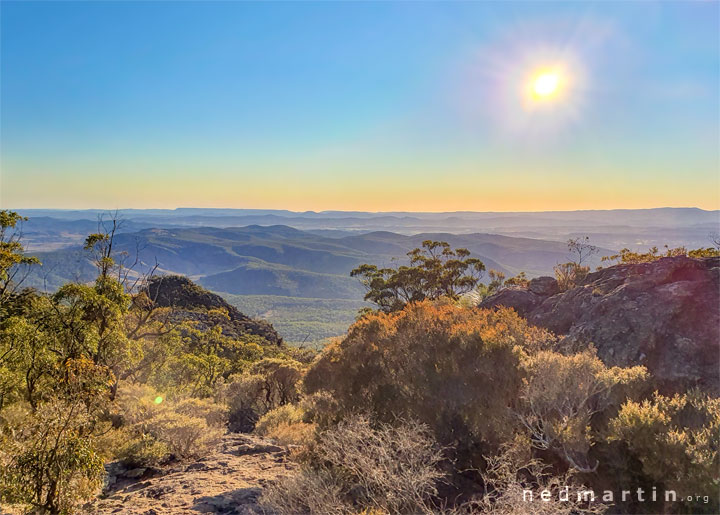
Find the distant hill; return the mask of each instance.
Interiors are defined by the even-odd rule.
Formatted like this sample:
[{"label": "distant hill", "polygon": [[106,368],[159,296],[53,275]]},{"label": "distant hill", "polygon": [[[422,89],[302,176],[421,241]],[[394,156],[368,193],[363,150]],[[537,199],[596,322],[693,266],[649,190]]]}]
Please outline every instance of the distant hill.
[{"label": "distant hill", "polygon": [[260,336],[269,343],[278,345],[282,343],[282,339],[271,325],[262,320],[256,320],[244,314],[220,296],[202,288],[184,276],[154,276],[149,282],[145,291],[150,299],[158,306],[175,308],[173,315],[176,321],[184,321],[191,320],[195,322],[198,329],[208,329],[218,324],[217,320],[208,316],[208,311],[214,309],[223,309],[227,311],[228,319],[219,323],[222,329],[222,334],[238,340],[243,334],[250,334]]},{"label": "distant hill", "polygon": [[[124,232],[134,232],[144,228],[208,227],[226,228],[253,225],[271,226],[282,225],[331,237],[341,237],[351,234],[385,231],[408,235],[431,232],[445,232],[459,234],[488,233],[548,240],[564,241],[571,237],[588,235],[599,246],[616,249],[627,247],[636,250],[645,250],[654,245],[686,246],[694,248],[708,246],[710,234],[720,232],[720,211],[708,211],[696,208],[671,208],[531,212],[449,212],[443,213],[397,212],[372,213],[352,211],[296,212],[281,210],[180,208],[174,209],[123,210],[121,214],[125,221]],[[23,214],[32,218],[44,217],[43,222],[35,226],[45,226],[48,216],[58,222],[88,221],[96,226],[98,217],[106,212],[99,210],[19,210]],[[36,249],[48,234],[35,235],[29,227],[27,234]],[[78,231],[66,230],[66,235],[78,235]],[[66,236],[65,243],[72,243],[72,239]],[[52,243],[61,244],[61,240]]]},{"label": "distant hill", "polygon": [[[118,253],[125,253],[129,262],[138,257],[137,271],[145,272],[157,264],[159,273],[187,275],[212,290],[235,294],[277,295],[296,297],[319,298],[361,299],[363,291],[357,280],[349,276],[350,270],[363,263],[387,265],[407,262],[406,253],[428,239],[448,241],[453,247],[466,247],[490,269],[496,269],[510,275],[523,271],[532,276],[550,273],[554,265],[568,259],[565,243],[525,238],[517,238],[488,234],[471,234],[427,233],[409,236],[388,232],[375,232],[359,235],[331,238],[283,226],[254,226],[238,228],[209,228],[145,229],[137,232],[116,234],[115,247]],[[32,271],[29,281],[33,286],[51,290],[70,280],[85,281],[92,279],[94,270],[86,255],[79,246],[37,253],[44,265]]]},{"label": "distant hill", "polygon": [[[568,237],[589,235],[593,243],[615,251],[625,247],[640,250],[651,245],[709,246],[709,236],[720,231],[718,211],[664,208],[647,210],[586,211],[530,213],[366,213],[356,212],[294,213],[289,211],[213,209],[131,210],[122,211],[123,224],[116,238],[116,249],[127,254],[128,262],[139,256],[137,271],[146,271],[158,263],[158,274],[181,274],[222,295],[243,311],[272,322],[288,342],[317,345],[326,337],[342,334],[362,303],[363,289],[357,280],[348,276],[351,269],[360,264],[396,265],[406,261],[406,253],[426,239],[443,239],[455,247],[466,247],[489,268],[499,270],[510,276],[524,270],[530,277],[551,274],[555,264],[569,260],[565,242]],[[22,210],[30,219],[22,228],[32,253],[39,256],[44,266],[33,269],[26,284],[52,292],[67,281],[90,282],[97,274],[81,244],[88,232],[97,232],[99,211]]]}]

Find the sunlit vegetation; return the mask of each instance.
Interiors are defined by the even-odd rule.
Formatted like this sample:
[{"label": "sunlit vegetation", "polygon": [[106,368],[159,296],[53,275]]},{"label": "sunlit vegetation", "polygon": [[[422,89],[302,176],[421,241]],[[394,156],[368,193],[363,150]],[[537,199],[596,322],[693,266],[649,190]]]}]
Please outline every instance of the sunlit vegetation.
[{"label": "sunlit vegetation", "polygon": [[269,321],[288,345],[320,349],[326,344],[328,339],[344,335],[348,328],[356,319],[358,311],[370,305],[360,300],[336,299],[321,299],[277,296],[273,295],[237,295],[220,293],[228,302],[247,315]]},{"label": "sunlit vegetation", "polygon": [[634,252],[626,248],[622,249],[618,254],[603,257],[601,261],[613,262],[623,264],[632,264],[652,262],[664,257],[670,257],[685,256],[695,258],[716,257],[720,256],[720,249],[713,247],[701,248],[689,250],[684,247],[669,248],[667,244],[662,252],[657,247],[653,247],[647,252]]},{"label": "sunlit vegetation", "polygon": [[[148,275],[132,274],[113,254],[114,222],[86,239],[86,249],[97,267],[93,283],[67,283],[50,295],[22,288],[17,266],[36,266],[24,252],[18,231],[21,218],[2,211],[0,285],[0,504],[40,514],[74,513],[101,490],[107,462],[118,461],[129,467],[161,467],[205,455],[229,431],[255,433],[291,448],[300,467],[266,488],[260,502],[270,511],[281,514],[412,513],[559,513],[718,512],[720,401],[701,391],[660,393],[645,367],[613,367],[599,360],[592,345],[569,349],[560,337],[530,324],[510,309],[480,309],[465,300],[470,292],[483,296],[507,287],[528,287],[524,274],[509,279],[491,270],[489,284],[478,287],[485,266],[466,251],[432,240],[410,253],[411,264],[393,269],[364,265],[355,270],[376,309],[363,311],[343,336],[328,344],[320,355],[268,341],[254,334],[223,335],[228,309],[204,309],[202,325],[151,298]],[[635,503],[614,498],[613,503],[577,498],[564,502],[555,496],[564,487],[619,491],[634,485],[708,496],[706,502]],[[571,266],[584,270],[592,249],[586,240],[577,240]],[[524,492],[551,491],[548,503],[523,504]],[[574,275],[564,287],[578,284]]]},{"label": "sunlit vegetation", "polygon": [[359,277],[366,290],[365,300],[374,303],[381,311],[390,312],[400,310],[408,303],[426,300],[434,300],[444,297],[456,300],[463,294],[472,291],[484,273],[485,266],[479,259],[470,257],[470,252],[465,248],[452,249],[447,242],[426,240],[422,244],[422,248],[416,248],[407,254],[410,259],[410,265],[393,268],[380,268],[376,265],[364,264],[351,271],[351,276]]},{"label": "sunlit vegetation", "polygon": [[[143,286],[148,278],[131,273],[112,253],[116,220],[101,223],[101,231],[87,237],[85,248],[98,269],[95,281],[89,284],[67,283],[50,295],[23,288],[18,276],[18,265],[34,265],[37,261],[25,256],[20,237],[20,217],[4,210],[0,214],[1,238],[0,283],[2,299],[0,314],[0,501],[39,513],[72,513],[80,502],[97,494],[104,475],[103,463],[116,458],[132,465],[156,465],[199,455],[225,432],[231,410],[220,392],[232,385],[235,377],[252,377],[257,387],[254,421],[270,409],[298,400],[297,383],[305,366],[293,358],[308,359],[309,355],[264,341],[261,337],[248,334],[234,340],[225,336],[217,325],[206,330],[198,329],[193,321],[174,320],[171,308],[159,308]],[[228,316],[223,310],[208,310],[208,317],[219,321]]]}]

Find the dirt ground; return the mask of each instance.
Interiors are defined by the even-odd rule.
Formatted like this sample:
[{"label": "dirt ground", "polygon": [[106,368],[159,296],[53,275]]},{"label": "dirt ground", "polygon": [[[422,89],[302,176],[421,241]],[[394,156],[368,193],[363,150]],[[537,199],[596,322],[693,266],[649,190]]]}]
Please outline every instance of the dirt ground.
[{"label": "dirt ground", "polygon": [[161,469],[147,469],[119,470],[115,476],[111,466],[108,480],[110,485],[104,494],[81,509],[81,513],[96,514],[168,515],[190,513],[256,514],[263,513],[257,502],[264,486],[291,471],[295,465],[289,461],[287,449],[280,447],[254,436],[237,434],[227,434],[213,451],[206,456],[195,461],[172,465]]}]

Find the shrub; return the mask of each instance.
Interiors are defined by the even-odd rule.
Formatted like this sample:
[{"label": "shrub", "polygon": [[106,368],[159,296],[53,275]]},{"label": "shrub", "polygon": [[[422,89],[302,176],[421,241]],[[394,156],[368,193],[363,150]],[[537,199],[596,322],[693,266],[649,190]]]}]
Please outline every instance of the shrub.
[{"label": "shrub", "polygon": [[0,501],[28,505],[37,513],[71,513],[78,503],[91,497],[100,486],[104,471],[102,460],[87,429],[91,422],[81,403],[68,404],[59,399],[46,402],[34,412],[16,412],[12,428],[5,428],[0,438]]},{"label": "shrub", "polygon": [[281,358],[266,358],[254,364],[250,369],[249,373],[231,376],[230,381],[219,388],[216,398],[228,406],[229,426],[230,431],[247,432],[252,431],[259,418],[269,411],[286,404],[298,402],[300,397],[299,384],[304,372],[304,368],[301,363],[291,359]]},{"label": "shrub", "polygon": [[173,404],[174,411],[180,414],[204,419],[208,426],[220,427],[226,425],[228,417],[226,407],[216,403],[209,399],[188,398],[178,401]]},{"label": "shrub", "polygon": [[302,399],[300,403],[304,414],[303,421],[314,423],[321,427],[327,428],[335,425],[341,420],[340,416],[341,412],[338,401],[327,391],[321,390],[309,395],[305,395]]},{"label": "shrub", "polygon": [[258,375],[243,374],[243,375],[232,376],[231,380],[220,388],[216,397],[219,402],[225,403],[228,407],[228,429],[233,432],[251,432],[255,426],[263,409],[262,395],[263,391],[263,378]]},{"label": "shrub", "polygon": [[148,434],[142,434],[129,440],[119,448],[116,457],[129,467],[133,468],[155,466],[162,464],[167,460],[171,453],[169,447],[164,443],[159,441],[155,438]]},{"label": "shrub", "polygon": [[436,483],[444,477],[437,467],[443,456],[427,427],[415,422],[401,422],[395,426],[381,424],[373,428],[366,417],[352,417],[320,435],[309,462],[297,473],[268,488],[261,499],[264,506],[281,514],[309,513],[314,514],[341,513],[356,513],[363,509],[373,509],[383,513],[433,513],[431,500],[437,493]]},{"label": "shrub", "polygon": [[226,419],[225,407],[206,399],[185,399],[178,401],[167,400],[160,396],[150,387],[137,385],[126,385],[118,393],[118,399],[126,429],[132,435],[131,440],[118,451],[117,456],[122,459],[132,461],[162,462],[171,454],[180,459],[197,456],[210,446],[216,443],[225,430],[224,426]]},{"label": "shrub", "polygon": [[148,421],[145,425],[145,430],[157,440],[167,446],[176,457],[183,458],[198,457],[209,447],[217,442],[223,433],[221,429],[208,426],[205,419],[183,415],[173,411],[167,410],[160,413]]},{"label": "shrub", "polygon": [[648,376],[645,368],[640,366],[626,369],[616,367],[608,368],[597,357],[594,350],[587,350],[580,353],[568,356],[552,351],[543,351],[527,356],[523,361],[523,367],[526,372],[520,394],[521,403],[518,416],[529,433],[533,446],[540,449],[557,451],[561,458],[577,470],[588,471],[597,467],[597,462],[593,465],[588,462],[588,454],[594,439],[590,427],[591,417],[597,413],[603,412],[615,402],[619,405],[624,396],[617,395],[620,386],[630,387],[642,382]]},{"label": "shrub", "polygon": [[304,422],[304,412],[300,406],[287,404],[270,411],[260,418],[256,426],[255,431],[262,436],[266,436],[275,440],[282,445],[300,445],[309,442],[314,434],[315,428],[314,424]]},{"label": "shrub", "polygon": [[566,291],[580,285],[589,272],[590,271],[589,267],[580,265],[572,262],[559,264],[554,267],[554,272],[560,291]]},{"label": "shrub", "polygon": [[381,422],[391,423],[398,417],[415,419],[428,425],[442,444],[456,444],[460,458],[476,458],[475,467],[482,461],[480,443],[496,444],[509,436],[517,422],[508,409],[516,403],[521,385],[522,373],[520,367],[521,347],[542,348],[555,342],[549,333],[529,326],[511,310],[468,310],[448,303],[438,304],[424,302],[409,305],[401,312],[368,315],[351,327],[347,336],[341,341],[328,347],[306,375],[305,386],[308,393],[325,392],[334,400],[336,412],[325,419],[332,420],[357,412],[369,412]]},{"label": "shrub", "polygon": [[626,401],[617,416],[609,424],[609,440],[625,442],[629,450],[642,464],[643,472],[655,482],[678,491],[711,496],[711,504],[703,504],[696,507],[698,512],[712,507],[716,513],[720,507],[718,492],[718,471],[720,467],[720,399],[707,396],[695,390],[686,394],[667,397],[656,393],[652,399],[640,402]]},{"label": "shrub", "polygon": [[379,268],[375,265],[364,264],[351,271],[351,276],[360,278],[361,284],[368,290],[364,299],[377,305],[380,310],[387,312],[400,310],[408,303],[426,300],[435,300],[445,297],[456,301],[464,294],[473,290],[484,273],[485,266],[479,259],[470,257],[470,252],[463,248],[452,249],[447,242],[427,240],[422,242],[422,248],[417,248],[407,253],[411,266],[400,266],[396,268]]},{"label": "shrub", "polygon": [[[482,475],[486,494],[479,500],[469,502],[460,507],[456,512],[479,513],[488,513],[500,515],[517,515],[531,512],[537,515],[566,515],[604,513],[608,508],[603,504],[589,502],[568,491],[572,487],[573,491],[582,491],[586,488],[575,481],[570,473],[555,475],[548,466],[543,464],[541,460],[532,457],[529,451],[530,446],[524,437],[520,437],[501,446],[498,454],[486,457],[487,463],[486,471]],[[540,499],[540,493],[545,490],[551,493],[549,500]],[[568,486],[567,500],[560,500],[560,492]],[[532,501],[530,501],[528,491],[532,492]]]},{"label": "shrub", "polygon": [[283,358],[265,358],[253,364],[249,373],[260,376],[262,380],[262,396],[261,400],[265,412],[289,403],[297,402],[299,398],[298,384],[303,375],[304,369],[301,363],[291,359]]},{"label": "shrub", "polygon": [[647,263],[655,261],[664,257],[669,257],[686,256],[694,258],[698,258],[715,257],[720,256],[720,251],[716,248],[701,248],[688,250],[684,247],[671,248],[667,245],[663,246],[665,250],[662,254],[657,247],[653,247],[647,252],[634,252],[624,247],[618,254],[603,257],[601,261],[614,261],[620,264],[628,264]]}]

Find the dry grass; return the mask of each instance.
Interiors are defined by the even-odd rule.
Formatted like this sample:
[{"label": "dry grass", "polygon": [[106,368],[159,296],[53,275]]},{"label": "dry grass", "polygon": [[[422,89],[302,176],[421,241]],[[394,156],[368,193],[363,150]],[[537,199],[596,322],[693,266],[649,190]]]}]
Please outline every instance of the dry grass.
[{"label": "dry grass", "polygon": [[434,513],[431,499],[437,494],[436,485],[444,476],[438,469],[442,454],[426,427],[414,422],[406,422],[397,426],[383,425],[373,428],[366,417],[353,417],[320,435],[317,444],[311,451],[309,463],[297,473],[268,488],[262,498],[263,506],[280,514],[308,513],[323,514],[356,513],[362,510],[374,510],[384,513]]}]

